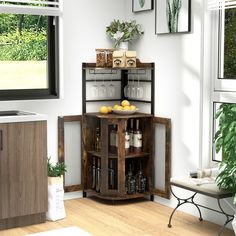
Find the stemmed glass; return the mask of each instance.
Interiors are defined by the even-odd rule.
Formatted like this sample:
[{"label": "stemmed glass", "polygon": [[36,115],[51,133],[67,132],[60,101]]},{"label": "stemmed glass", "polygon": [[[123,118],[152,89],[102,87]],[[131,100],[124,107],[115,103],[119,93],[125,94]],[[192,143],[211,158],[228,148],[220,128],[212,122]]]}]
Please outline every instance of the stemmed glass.
[{"label": "stemmed glass", "polygon": [[96,79],[96,75],[95,77],[95,83],[92,87],[92,94],[94,98],[97,98],[98,96],[98,87]]},{"label": "stemmed glass", "polygon": [[107,91],[104,80],[104,76],[103,78],[103,84],[99,86],[99,90],[98,91],[99,97],[103,98],[106,97],[107,93]]},{"label": "stemmed glass", "polygon": [[133,80],[132,85],[130,89],[130,97],[132,98],[136,98],[136,89],[134,80],[134,76],[133,75]]},{"label": "stemmed glass", "polygon": [[130,97],[130,89],[129,78],[129,74],[128,76],[128,82],[126,86],[124,88],[124,93],[125,97]]},{"label": "stemmed glass", "polygon": [[139,79],[139,74],[137,74],[138,77],[138,83],[136,87],[136,98],[139,99],[143,98],[143,87],[139,85],[141,84],[139,82],[140,82]]},{"label": "stemmed glass", "polygon": [[110,83],[107,89],[107,93],[108,97],[114,97],[115,93],[115,88],[112,82],[112,78],[110,82]]}]

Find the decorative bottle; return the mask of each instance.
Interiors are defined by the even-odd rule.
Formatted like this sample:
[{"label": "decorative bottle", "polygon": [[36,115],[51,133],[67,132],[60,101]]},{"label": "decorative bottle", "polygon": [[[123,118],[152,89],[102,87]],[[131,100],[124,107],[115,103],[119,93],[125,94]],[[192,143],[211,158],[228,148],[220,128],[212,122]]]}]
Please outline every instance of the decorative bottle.
[{"label": "decorative bottle", "polygon": [[129,154],[130,150],[130,138],[127,128],[127,122],[125,122],[125,154]]},{"label": "decorative bottle", "polygon": [[139,119],[137,119],[136,122],[136,129],[134,130],[133,141],[133,149],[135,153],[140,153],[142,150],[142,133],[139,127]]},{"label": "decorative bottle", "polygon": [[114,166],[113,164],[114,160],[110,160],[109,163],[109,189],[115,189],[115,173]]},{"label": "decorative bottle", "polygon": [[144,193],[146,190],[146,177],[144,177],[141,165],[141,161],[140,163],[140,168],[137,175],[136,176],[136,191],[140,193]]},{"label": "decorative bottle", "polygon": [[95,189],[96,187],[96,159],[97,158],[93,157],[92,172],[92,189]]},{"label": "decorative bottle", "polygon": [[96,171],[96,192],[100,192],[101,180],[101,161],[98,157],[98,161]]},{"label": "decorative bottle", "polygon": [[130,127],[128,133],[129,131],[130,141],[130,152],[133,152],[134,139],[134,135],[133,122],[135,120],[131,119],[130,120]]},{"label": "decorative bottle", "polygon": [[116,125],[113,125],[110,132],[110,152],[114,154],[117,153],[117,146],[116,142],[117,134]]},{"label": "decorative bottle", "polygon": [[126,177],[126,180],[125,185],[127,194],[134,194],[136,190],[136,181],[134,175],[133,177],[132,168],[130,164],[130,171],[129,169],[128,173]]},{"label": "decorative bottle", "polygon": [[96,128],[95,143],[95,151],[100,152],[101,150],[101,145],[100,132],[100,128],[98,127]]}]

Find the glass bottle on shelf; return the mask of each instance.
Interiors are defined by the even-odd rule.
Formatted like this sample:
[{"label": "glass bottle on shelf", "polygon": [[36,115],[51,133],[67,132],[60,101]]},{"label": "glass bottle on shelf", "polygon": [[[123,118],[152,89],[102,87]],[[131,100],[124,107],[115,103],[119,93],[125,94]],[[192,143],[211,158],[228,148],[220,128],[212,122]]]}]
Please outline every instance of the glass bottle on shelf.
[{"label": "glass bottle on shelf", "polygon": [[93,157],[92,170],[92,189],[95,189],[96,187],[96,159],[97,158]]},{"label": "glass bottle on shelf", "polygon": [[113,165],[114,160],[109,160],[109,189],[115,189],[115,174],[114,163]]},{"label": "glass bottle on shelf", "polygon": [[128,133],[129,131],[130,141],[130,152],[133,152],[133,147],[134,139],[133,141],[134,136],[133,121],[135,120],[131,119],[130,120],[130,127]]},{"label": "glass bottle on shelf", "polygon": [[139,127],[139,119],[136,119],[136,129],[134,130],[133,139],[133,151],[136,153],[140,153],[142,150],[142,133]]},{"label": "glass bottle on shelf", "polygon": [[98,127],[96,128],[95,141],[95,150],[96,152],[100,152],[101,150],[101,143],[100,132],[100,128]]},{"label": "glass bottle on shelf", "polygon": [[97,166],[96,171],[96,192],[100,192],[101,180],[101,160],[98,158]]},{"label": "glass bottle on shelf", "polygon": [[128,132],[127,125],[127,120],[125,123],[125,154],[129,154],[130,150],[130,136]]},{"label": "glass bottle on shelf", "polygon": [[134,176],[133,175],[132,171],[132,167],[130,164],[130,171],[129,169],[127,176],[126,174],[126,179],[125,183],[126,193],[129,194],[134,194],[136,190],[136,181]]},{"label": "glass bottle on shelf", "polygon": [[140,162],[140,167],[138,172],[136,176],[136,191],[140,193],[144,193],[146,190],[146,177],[144,177],[141,165],[141,160]]},{"label": "glass bottle on shelf", "polygon": [[113,125],[110,132],[110,152],[114,154],[117,153],[117,147],[116,142],[117,134],[116,125]]}]

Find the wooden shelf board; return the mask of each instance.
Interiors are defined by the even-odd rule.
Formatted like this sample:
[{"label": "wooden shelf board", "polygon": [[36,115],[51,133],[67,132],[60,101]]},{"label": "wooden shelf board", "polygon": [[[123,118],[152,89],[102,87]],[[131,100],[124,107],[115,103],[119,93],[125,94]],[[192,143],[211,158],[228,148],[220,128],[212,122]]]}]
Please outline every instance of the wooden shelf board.
[{"label": "wooden shelf board", "polygon": [[113,118],[118,119],[123,118],[127,119],[134,118],[146,118],[153,117],[153,115],[145,113],[141,113],[137,112],[133,114],[129,115],[125,115],[113,114],[114,113],[108,114],[102,114],[97,112],[95,113],[86,113],[83,115],[90,116],[91,116],[103,119],[103,118],[106,119],[115,119]]},{"label": "wooden shelf board", "polygon": [[94,156],[99,157],[101,158],[102,155],[101,152],[91,151],[87,151],[89,155],[90,154]]},{"label": "wooden shelf board", "polygon": [[130,153],[125,156],[126,160],[128,158],[139,158],[143,157],[148,156],[151,154],[146,152],[142,152],[140,153]]},{"label": "wooden shelf board", "polygon": [[86,189],[88,190],[84,190],[85,192],[91,196],[94,196],[102,199],[111,200],[124,200],[138,198],[142,198],[146,196],[146,195],[150,195],[150,192],[140,193],[131,194],[119,195],[104,195],[95,191],[91,189]]}]

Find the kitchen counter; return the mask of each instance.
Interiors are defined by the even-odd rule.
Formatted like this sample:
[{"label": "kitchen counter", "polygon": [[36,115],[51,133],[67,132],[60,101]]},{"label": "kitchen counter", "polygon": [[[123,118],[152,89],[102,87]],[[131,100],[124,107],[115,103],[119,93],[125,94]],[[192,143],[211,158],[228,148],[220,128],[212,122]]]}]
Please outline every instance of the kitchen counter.
[{"label": "kitchen counter", "polygon": [[34,121],[47,120],[47,116],[42,114],[37,114],[39,113],[25,111],[15,110],[3,110],[5,111],[0,111],[0,123],[5,123],[22,122],[27,122]]}]

